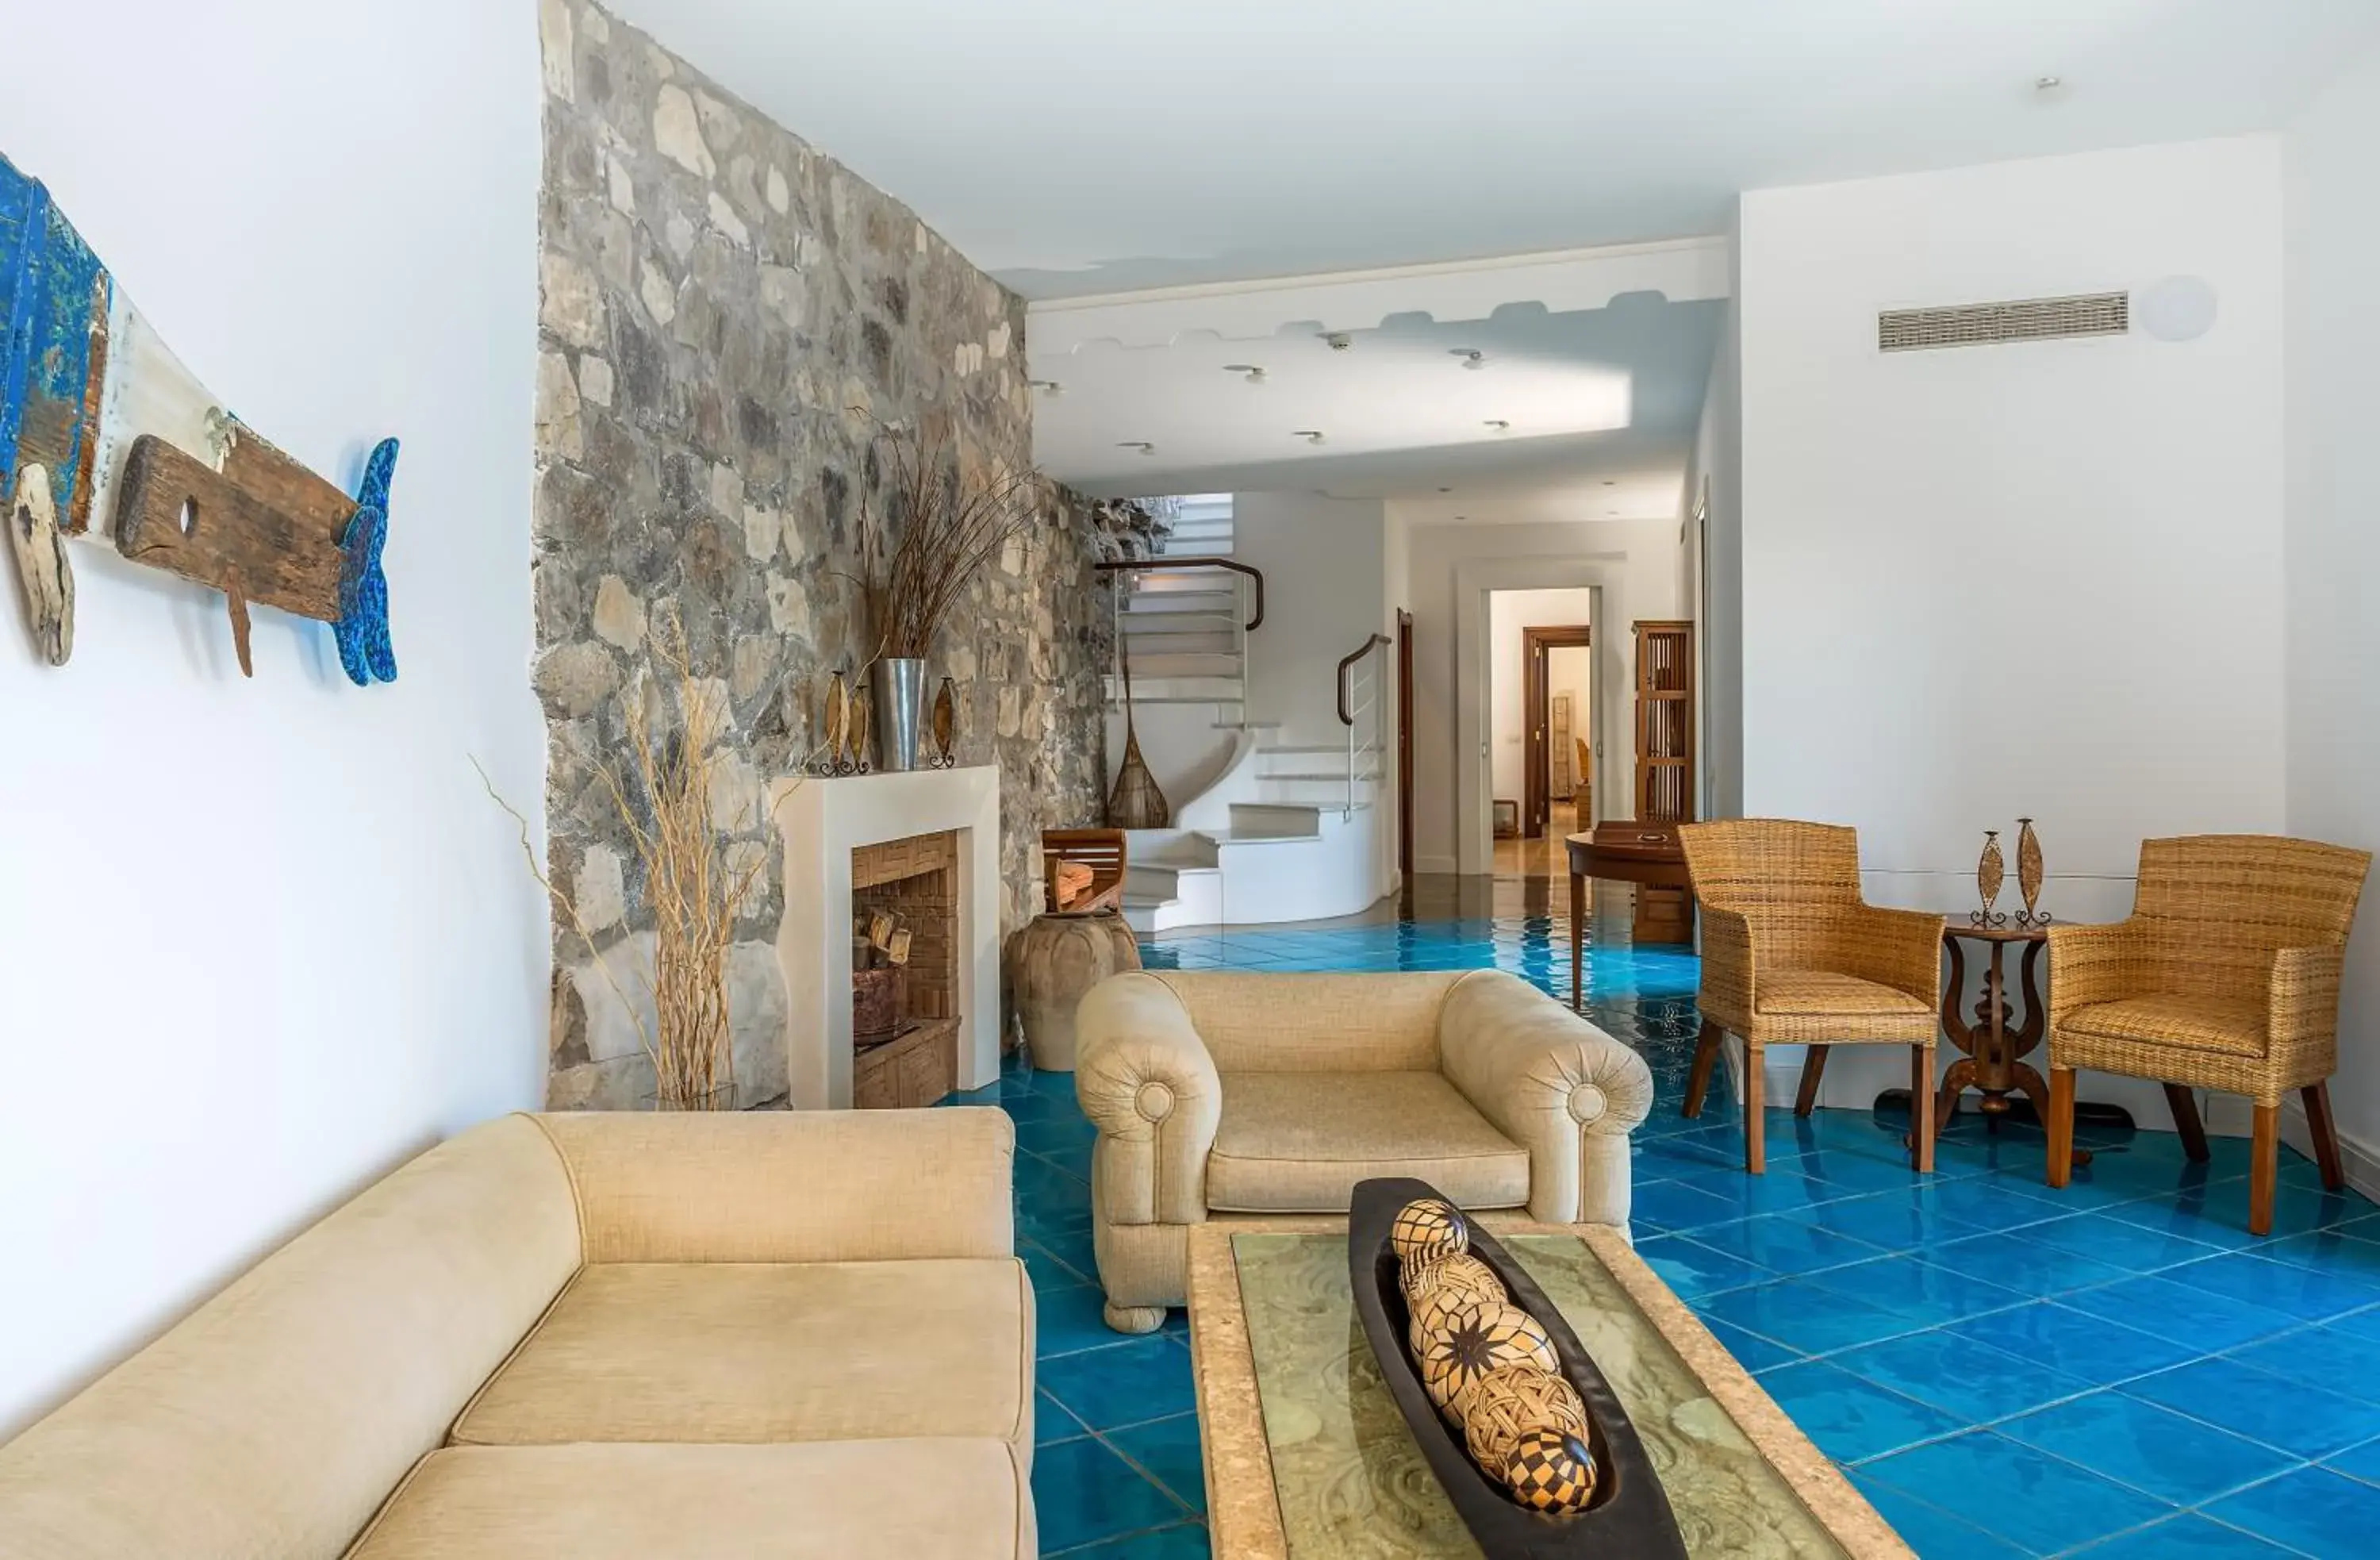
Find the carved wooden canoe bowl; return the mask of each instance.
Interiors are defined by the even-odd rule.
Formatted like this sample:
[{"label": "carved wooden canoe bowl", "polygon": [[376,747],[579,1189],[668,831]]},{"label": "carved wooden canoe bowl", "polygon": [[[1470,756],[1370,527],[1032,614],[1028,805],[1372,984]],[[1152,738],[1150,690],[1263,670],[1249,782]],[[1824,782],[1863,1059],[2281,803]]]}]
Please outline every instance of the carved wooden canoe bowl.
[{"label": "carved wooden canoe bowl", "polygon": [[1479,1469],[1429,1397],[1407,1348],[1408,1315],[1389,1232],[1399,1211],[1413,1200],[1442,1196],[1427,1183],[1413,1178],[1375,1178],[1359,1183],[1353,1193],[1348,1256],[1356,1310],[1391,1395],[1440,1484],[1488,1560],[1562,1560],[1625,1556],[1633,1560],[1686,1560],[1687,1551],[1647,1452],[1608,1382],[1539,1286],[1491,1236],[1469,1220],[1469,1251],[1497,1274],[1515,1304],[1540,1323],[1556,1348],[1562,1372],[1585,1406],[1599,1474],[1595,1495],[1585,1511],[1557,1516],[1535,1512],[1514,1502],[1498,1480]]}]

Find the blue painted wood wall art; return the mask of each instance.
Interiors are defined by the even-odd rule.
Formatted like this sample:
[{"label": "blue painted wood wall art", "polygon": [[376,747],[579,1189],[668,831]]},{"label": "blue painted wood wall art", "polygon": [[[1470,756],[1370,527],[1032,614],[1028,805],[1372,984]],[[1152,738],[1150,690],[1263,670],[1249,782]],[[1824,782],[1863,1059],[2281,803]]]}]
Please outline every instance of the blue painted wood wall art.
[{"label": "blue painted wood wall art", "polygon": [[0,160],[0,505],[36,649],[51,664],[65,665],[73,649],[74,580],[65,539],[104,526],[123,555],[213,587],[225,594],[242,671],[252,676],[249,609],[251,602],[333,624],[343,669],[359,686],[395,677],[382,560],[397,441],[385,439],[373,450],[354,499],[275,447],[224,408],[176,360],[55,207],[44,187]]}]

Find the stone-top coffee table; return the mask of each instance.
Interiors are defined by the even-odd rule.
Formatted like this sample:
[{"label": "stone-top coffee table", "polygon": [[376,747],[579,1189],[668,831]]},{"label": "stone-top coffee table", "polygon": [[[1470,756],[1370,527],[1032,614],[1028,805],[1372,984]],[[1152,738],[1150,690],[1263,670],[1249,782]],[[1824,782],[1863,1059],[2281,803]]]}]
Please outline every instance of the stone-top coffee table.
[{"label": "stone-top coffee table", "polygon": [[[1427,1463],[1387,1389],[1354,1308],[1342,1219],[1198,1225],[1190,1232],[1190,1318],[1213,1553],[1237,1560],[1386,1560],[1390,1557],[1476,1557],[1480,1553]],[[1691,1554],[1702,1556],[1910,1560],[1910,1549],[1610,1227],[1544,1225],[1488,1217],[1486,1225],[1544,1288],[1620,1395],[1658,1471]]]}]

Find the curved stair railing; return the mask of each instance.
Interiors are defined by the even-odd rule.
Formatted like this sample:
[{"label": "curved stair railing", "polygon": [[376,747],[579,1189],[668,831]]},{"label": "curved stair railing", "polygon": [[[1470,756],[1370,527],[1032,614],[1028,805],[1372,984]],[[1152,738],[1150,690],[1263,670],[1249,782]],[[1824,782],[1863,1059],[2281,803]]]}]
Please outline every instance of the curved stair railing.
[{"label": "curved stair railing", "polygon": [[1100,561],[1093,567],[1102,573],[1135,572],[1169,573],[1204,567],[1225,569],[1252,580],[1251,614],[1242,631],[1254,632],[1261,627],[1265,613],[1265,584],[1262,573],[1252,566],[1230,558],[1194,555],[1132,560]]},{"label": "curved stair railing", "polygon": [[[1373,777],[1384,751],[1385,722],[1383,662],[1377,652],[1392,646],[1390,639],[1375,631],[1363,645],[1340,661],[1337,671],[1337,715],[1348,731],[1346,815],[1356,810],[1358,786]],[[1368,714],[1368,723],[1360,719]]]}]

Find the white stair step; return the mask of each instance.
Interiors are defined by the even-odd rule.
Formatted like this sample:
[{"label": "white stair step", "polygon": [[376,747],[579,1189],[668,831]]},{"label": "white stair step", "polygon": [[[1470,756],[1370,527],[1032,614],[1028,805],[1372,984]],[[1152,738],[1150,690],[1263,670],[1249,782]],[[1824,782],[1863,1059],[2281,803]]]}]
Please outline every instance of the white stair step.
[{"label": "white stair step", "polygon": [[1318,828],[1307,833],[1245,832],[1235,829],[1208,831],[1206,835],[1220,850],[1289,846],[1319,842],[1323,837]]},{"label": "white stair step", "polygon": [[1132,670],[1136,689],[1143,678],[1208,677],[1230,678],[1236,682],[1241,680],[1240,659],[1235,654],[1184,652],[1168,652],[1138,655],[1134,658]]},{"label": "white stair step", "polygon": [[1128,596],[1123,606],[1123,615],[1206,615],[1230,616],[1236,608],[1237,599],[1232,591],[1203,590],[1172,590],[1137,592]]},{"label": "white stair step", "polygon": [[[1351,777],[1344,770],[1337,773],[1324,771],[1311,772],[1268,772],[1257,775],[1258,780],[1303,783],[1325,783],[1344,786]],[[1358,786],[1378,781],[1381,777],[1377,771],[1362,771],[1352,776]]]},{"label": "white stair step", "polygon": [[1231,806],[1232,834],[1234,837],[1305,837],[1318,835],[1321,807],[1300,803],[1235,803]]}]

